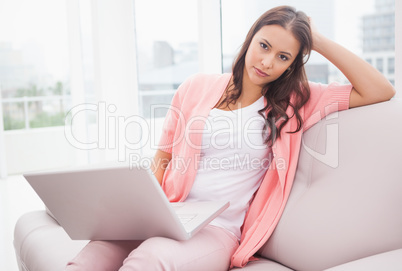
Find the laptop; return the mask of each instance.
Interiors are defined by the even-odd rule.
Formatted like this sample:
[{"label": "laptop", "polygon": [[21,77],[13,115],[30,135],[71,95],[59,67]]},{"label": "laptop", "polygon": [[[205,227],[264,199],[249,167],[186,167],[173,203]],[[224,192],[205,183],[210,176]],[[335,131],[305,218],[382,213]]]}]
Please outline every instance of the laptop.
[{"label": "laptop", "polygon": [[221,213],[229,206],[229,202],[218,201],[214,202],[192,202],[170,203],[157,180],[149,169],[137,166],[99,166],[77,169],[24,174],[26,179],[44,203],[50,212],[73,240],[143,240],[155,236],[166,237],[178,240],[185,240],[189,239]]}]

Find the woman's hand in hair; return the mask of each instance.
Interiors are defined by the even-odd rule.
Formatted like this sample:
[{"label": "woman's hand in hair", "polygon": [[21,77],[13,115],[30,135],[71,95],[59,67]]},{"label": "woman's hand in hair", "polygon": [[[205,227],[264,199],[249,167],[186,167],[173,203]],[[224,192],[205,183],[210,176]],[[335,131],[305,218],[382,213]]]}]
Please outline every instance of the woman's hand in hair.
[{"label": "woman's hand in hair", "polygon": [[319,32],[315,24],[313,19],[310,16],[309,18],[310,26],[313,43],[312,50],[316,51],[319,50],[320,44],[320,43],[323,38],[322,34]]}]

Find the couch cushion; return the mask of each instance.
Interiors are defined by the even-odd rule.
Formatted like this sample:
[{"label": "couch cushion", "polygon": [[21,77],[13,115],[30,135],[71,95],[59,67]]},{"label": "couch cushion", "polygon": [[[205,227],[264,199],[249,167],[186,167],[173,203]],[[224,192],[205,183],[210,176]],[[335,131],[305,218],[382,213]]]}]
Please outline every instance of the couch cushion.
[{"label": "couch cushion", "polygon": [[324,270],[326,271],[377,271],[381,270],[392,271],[398,271],[402,270],[402,249],[398,249],[400,250],[396,250],[384,253],[379,254],[348,263],[332,268]]},{"label": "couch cushion", "polygon": [[53,271],[64,270],[66,263],[71,259],[77,255],[80,250],[84,247],[87,241],[72,241],[62,228],[43,210],[28,213],[19,218],[16,224],[14,234],[14,245],[20,270],[29,271]]},{"label": "couch cushion", "polygon": [[304,135],[296,177],[286,208],[276,229],[260,253],[266,257],[297,270],[321,270],[386,251],[402,248],[402,196],[402,100],[393,100],[388,102],[352,109],[330,115],[307,131]]},{"label": "couch cushion", "polygon": [[233,271],[259,271],[294,271],[278,263],[262,258],[260,260],[254,261],[249,262],[245,267],[241,268],[234,268],[230,270]]}]

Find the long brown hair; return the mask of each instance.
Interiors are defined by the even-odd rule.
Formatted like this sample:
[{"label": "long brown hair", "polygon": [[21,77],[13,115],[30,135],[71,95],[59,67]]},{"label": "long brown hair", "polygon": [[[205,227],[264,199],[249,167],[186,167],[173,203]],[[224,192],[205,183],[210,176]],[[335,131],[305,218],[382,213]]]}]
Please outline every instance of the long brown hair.
[{"label": "long brown hair", "polygon": [[[226,89],[227,95],[220,104],[226,103],[227,107],[231,103],[236,103],[242,91],[242,84],[245,62],[245,58],[250,44],[255,34],[265,25],[277,25],[281,26],[285,29],[290,30],[294,36],[300,43],[300,49],[294,61],[288,69],[279,78],[263,87],[262,92],[267,101],[267,106],[259,110],[259,114],[263,116],[265,120],[264,132],[267,136],[265,138],[265,143],[271,145],[280,137],[282,129],[291,117],[296,117],[297,121],[297,129],[287,133],[296,133],[302,128],[303,122],[298,110],[307,102],[310,96],[310,91],[304,66],[310,54],[312,46],[312,38],[309,20],[305,13],[295,10],[295,8],[288,6],[280,6],[269,10],[262,15],[253,25],[249,31],[237,57],[234,62],[232,68],[233,83]],[[287,116],[286,111],[289,105],[292,107],[294,112],[292,116]],[[290,102],[290,97],[294,95],[293,103]],[[269,109],[268,114],[264,113]]]}]

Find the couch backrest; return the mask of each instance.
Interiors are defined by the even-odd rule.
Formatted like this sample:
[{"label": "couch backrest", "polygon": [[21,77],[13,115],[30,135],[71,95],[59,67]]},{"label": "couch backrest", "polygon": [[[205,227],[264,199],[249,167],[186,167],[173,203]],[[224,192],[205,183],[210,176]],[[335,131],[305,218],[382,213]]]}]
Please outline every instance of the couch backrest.
[{"label": "couch backrest", "polygon": [[393,100],[387,102],[348,110],[330,115],[304,133],[298,167],[290,197],[280,221],[272,236],[260,251],[263,256],[281,263],[295,270],[321,270],[364,257],[402,247],[402,100]]}]

